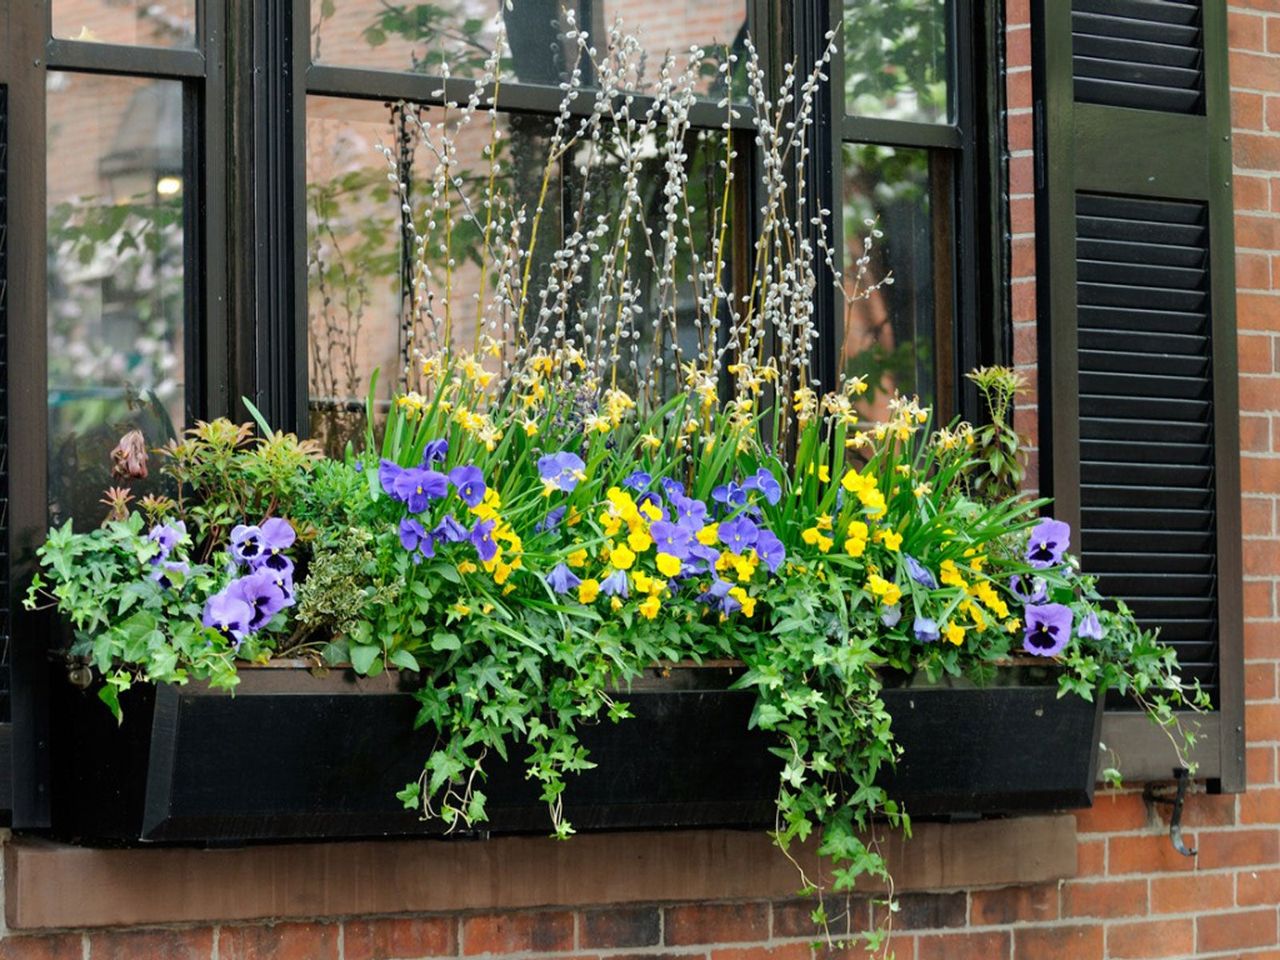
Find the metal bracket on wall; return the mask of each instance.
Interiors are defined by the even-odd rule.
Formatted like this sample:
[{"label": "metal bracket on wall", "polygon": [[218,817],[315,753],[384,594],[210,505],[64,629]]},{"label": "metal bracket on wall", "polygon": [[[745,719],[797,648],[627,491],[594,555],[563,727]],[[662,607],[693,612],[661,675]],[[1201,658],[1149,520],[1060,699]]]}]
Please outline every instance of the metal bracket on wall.
[{"label": "metal bracket on wall", "polygon": [[1172,806],[1169,832],[1171,842],[1176,851],[1185,857],[1194,857],[1197,853],[1196,848],[1188,848],[1183,840],[1181,820],[1187,788],[1191,776],[1186,768],[1174,768],[1173,773],[1176,789],[1172,797],[1165,794],[1164,789],[1155,784],[1148,783],[1144,790],[1144,799],[1147,804],[1167,804]]}]

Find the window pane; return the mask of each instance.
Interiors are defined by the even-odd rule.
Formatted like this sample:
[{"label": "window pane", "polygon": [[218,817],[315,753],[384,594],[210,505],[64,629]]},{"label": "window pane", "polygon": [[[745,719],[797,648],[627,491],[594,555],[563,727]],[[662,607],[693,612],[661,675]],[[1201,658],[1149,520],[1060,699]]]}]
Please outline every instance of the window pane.
[{"label": "window pane", "polygon": [[[866,376],[869,388],[864,397],[868,413],[880,417],[886,412],[885,401],[896,392],[918,395],[924,404],[933,401],[937,319],[948,315],[950,307],[950,262],[936,262],[934,249],[947,250],[946,177],[930,170],[931,155],[925,150],[844,144],[843,216],[845,297],[842,357],[846,375]],[[866,289],[891,273],[892,281],[864,296]],[[868,253],[864,243],[869,237],[873,243]],[[859,260],[866,257],[860,274]],[[933,193],[941,191],[941,202]]]},{"label": "window pane", "polygon": [[196,0],[52,0],[52,34],[59,38],[117,44],[169,47],[194,47],[196,39]]},{"label": "window pane", "polygon": [[[51,514],[55,522],[72,515],[91,526],[104,514],[98,498],[112,482],[110,452],[123,434],[141,429],[149,448],[163,444],[182,428],[184,417],[183,91],[179,82],[51,72],[48,87],[48,369]],[[146,492],[146,484],[132,484],[135,496]]]},{"label": "window pane", "polygon": [[[312,56],[316,62],[408,71],[439,75],[446,63],[451,76],[472,78],[480,76],[497,40],[496,15],[500,12],[506,27],[509,55],[502,69],[502,80],[553,86],[566,79],[577,58],[576,44],[566,39],[565,9],[572,8],[579,28],[589,33],[596,48],[605,50],[610,26],[620,19],[625,33],[638,35],[648,58],[638,88],[644,89],[656,80],[663,56],[670,49],[681,66],[691,45],[722,51],[727,45],[742,54],[747,19],[746,0],[693,0],[656,4],[648,0],[521,0],[506,10],[503,0],[442,0],[434,3],[388,4],[380,0],[312,0]],[[722,95],[722,81],[709,64],[699,84],[699,91],[709,96]],[[742,89],[744,81],[738,75],[734,88]]]},{"label": "window pane", "polygon": [[845,107],[849,115],[944,123],[950,119],[948,101],[950,0],[844,0],[844,21]]}]

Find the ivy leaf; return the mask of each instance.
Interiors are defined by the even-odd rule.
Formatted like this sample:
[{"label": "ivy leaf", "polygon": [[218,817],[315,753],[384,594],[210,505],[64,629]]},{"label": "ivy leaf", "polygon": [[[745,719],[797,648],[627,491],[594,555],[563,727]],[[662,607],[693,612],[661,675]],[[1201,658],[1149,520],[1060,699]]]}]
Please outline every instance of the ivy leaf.
[{"label": "ivy leaf", "polygon": [[402,669],[414,672],[418,672],[420,668],[417,660],[412,653],[404,649],[399,649],[392,652],[389,657],[390,663]]},{"label": "ivy leaf", "polygon": [[350,652],[352,665],[358,674],[368,675],[381,652],[380,648],[375,645],[352,645]]}]

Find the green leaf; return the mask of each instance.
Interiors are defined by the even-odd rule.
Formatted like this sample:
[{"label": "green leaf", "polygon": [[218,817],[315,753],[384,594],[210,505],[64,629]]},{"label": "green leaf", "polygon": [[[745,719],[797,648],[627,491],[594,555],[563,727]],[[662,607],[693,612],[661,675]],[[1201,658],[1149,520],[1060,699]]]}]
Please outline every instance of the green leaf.
[{"label": "green leaf", "polygon": [[418,672],[420,668],[417,659],[407,650],[403,649],[399,649],[392,652],[388,658],[391,664],[407,671]]},{"label": "green leaf", "polygon": [[373,645],[351,645],[351,663],[356,672],[362,674],[369,674],[382,651],[380,647]]}]

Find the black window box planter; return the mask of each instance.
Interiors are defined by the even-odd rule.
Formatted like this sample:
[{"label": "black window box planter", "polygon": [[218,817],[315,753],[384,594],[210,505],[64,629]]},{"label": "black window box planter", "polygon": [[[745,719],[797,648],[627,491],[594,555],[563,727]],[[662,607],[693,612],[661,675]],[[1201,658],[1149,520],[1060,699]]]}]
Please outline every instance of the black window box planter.
[{"label": "black window box planter", "polygon": [[[81,842],[155,842],[212,843],[436,834],[442,828],[402,809],[394,792],[416,777],[433,743],[432,732],[411,729],[417,703],[393,674],[365,680],[347,672],[275,667],[245,669],[235,697],[197,685],[134,688],[123,697],[124,721],[119,727],[94,694],[55,677],[51,752],[53,835]],[[781,761],[770,752],[771,736],[747,728],[755,694],[726,689],[737,670],[731,666],[679,667],[646,675],[625,698],[636,716],[616,725],[605,721],[584,731],[583,739],[598,767],[570,780],[564,812],[578,830],[772,826]],[[1089,806],[1096,776],[1101,707],[1071,695],[1060,699],[1051,669],[1016,667],[1001,671],[998,684],[980,689],[962,685],[888,687],[883,694],[905,755],[885,785],[915,818],[962,818]],[[549,817],[516,752],[508,763],[487,762],[488,833],[547,833]]]}]

